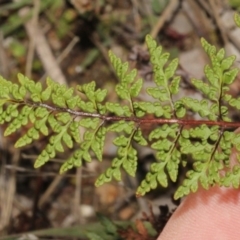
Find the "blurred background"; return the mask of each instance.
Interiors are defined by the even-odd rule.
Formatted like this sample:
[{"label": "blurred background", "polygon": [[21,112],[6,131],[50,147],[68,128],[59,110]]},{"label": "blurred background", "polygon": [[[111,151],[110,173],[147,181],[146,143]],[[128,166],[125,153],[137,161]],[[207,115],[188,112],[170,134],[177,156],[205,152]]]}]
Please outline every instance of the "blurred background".
[{"label": "blurred background", "polygon": [[[108,53],[110,49],[124,61],[128,61],[131,67],[137,68],[139,76],[144,79],[144,87],[154,84],[149,56],[144,43],[145,36],[149,34],[171,54],[171,58],[179,57],[180,63],[177,73],[182,78],[180,94],[203,98],[191,85],[190,78],[204,79],[204,65],[208,63],[208,59],[201,46],[199,38],[203,37],[218,48],[224,47],[227,55],[237,55],[236,67],[240,65],[240,30],[234,25],[233,16],[236,11],[240,11],[240,0],[120,0],[20,0],[12,1],[0,0],[0,76],[17,83],[17,73],[21,73],[38,82],[44,82],[47,76],[59,83],[74,86],[96,80],[97,86],[108,90],[108,101],[119,101],[113,89],[118,80],[109,61]],[[70,151],[65,152],[39,169],[33,169],[34,161],[46,144],[48,139],[42,138],[29,146],[19,149],[13,147],[16,140],[28,130],[29,125],[7,138],[3,138],[4,126],[0,127],[0,239],[95,239],[85,233],[101,231],[103,226],[93,224],[100,221],[95,212],[99,212],[109,219],[127,225],[131,222],[135,224],[135,230],[121,230],[118,235],[108,239],[155,239],[178,203],[171,199],[177,185],[173,184],[167,189],[160,188],[139,199],[135,197],[136,188],[144,177],[154,159],[154,153],[147,148],[139,148],[139,162],[137,178],[132,178],[123,174],[123,179],[121,183],[114,182],[95,188],[94,183],[99,174],[109,166],[116,153],[116,148],[112,145],[113,135],[109,135],[106,140],[103,163],[99,163],[96,159],[79,169],[74,169],[63,175],[58,174],[60,166],[69,155]],[[145,233],[141,221],[143,212],[145,212],[144,221],[149,221],[154,227]],[[240,83],[238,78],[231,87],[231,93],[236,96],[240,93]],[[25,235],[31,231],[51,228],[37,233]],[[140,98],[147,101],[147,96],[143,91]],[[144,130],[148,133],[152,126],[147,126]],[[238,120],[238,112],[231,115]],[[20,234],[10,238],[2,236]],[[179,176],[179,182],[184,177]],[[91,227],[87,231],[85,226]]]}]

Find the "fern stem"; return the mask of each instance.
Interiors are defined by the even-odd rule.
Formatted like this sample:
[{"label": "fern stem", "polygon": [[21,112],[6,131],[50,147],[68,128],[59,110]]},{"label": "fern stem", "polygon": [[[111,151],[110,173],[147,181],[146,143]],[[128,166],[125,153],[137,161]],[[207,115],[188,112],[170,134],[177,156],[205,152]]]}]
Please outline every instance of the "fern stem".
[{"label": "fern stem", "polygon": [[[236,128],[240,127],[240,122],[230,122],[222,121],[200,120],[179,119],[175,118],[170,119],[156,118],[148,118],[150,117],[145,118],[119,116],[110,116],[104,115],[97,113],[90,113],[81,111],[73,110],[68,108],[64,108],[52,106],[44,103],[37,103],[29,101],[25,102],[27,104],[34,107],[42,107],[54,112],[67,112],[75,116],[90,117],[95,118],[99,118],[105,121],[122,121],[120,120],[128,121],[132,121],[138,124],[138,125],[147,124],[173,124],[177,123],[177,124],[185,126],[189,125],[191,126],[204,124],[209,126],[213,126],[217,125],[220,126],[225,129],[228,128]],[[20,101],[19,104],[21,103]]]}]

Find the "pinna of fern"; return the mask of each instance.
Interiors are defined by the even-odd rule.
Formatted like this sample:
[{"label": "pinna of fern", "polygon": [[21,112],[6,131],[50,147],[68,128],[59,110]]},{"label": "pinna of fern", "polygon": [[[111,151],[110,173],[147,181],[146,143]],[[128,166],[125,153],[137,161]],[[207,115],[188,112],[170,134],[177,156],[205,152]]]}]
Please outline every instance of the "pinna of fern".
[{"label": "pinna of fern", "polygon": [[[105,100],[107,93],[107,89],[97,89],[94,81],[87,84],[79,85],[74,89],[57,83],[48,78],[44,87],[40,82],[35,82],[20,74],[18,76],[19,85],[0,77],[0,124],[7,123],[7,127],[3,135],[7,136],[19,130],[23,126],[30,123],[31,126],[25,134],[17,140],[14,147],[22,147],[31,143],[42,135],[49,136],[49,141],[38,157],[34,166],[39,167],[43,165],[59,152],[64,152],[65,148],[75,148],[72,154],[61,167],[60,174],[74,167],[80,167],[84,162],[90,162],[94,156],[101,162],[104,146],[104,142],[109,132],[115,132],[116,136],[113,143],[118,148],[116,157],[112,161],[111,166],[99,176],[96,182],[96,187],[114,179],[120,181],[122,169],[131,176],[135,176],[138,162],[138,157],[135,143],[144,146],[150,146],[156,154],[156,162],[152,163],[150,170],[146,175],[137,190],[137,195],[141,196],[160,185],[167,188],[169,181],[177,182],[180,164],[184,167],[188,158],[192,163],[192,169],[187,171],[186,177],[175,193],[176,199],[198,190],[199,183],[206,189],[214,185],[239,187],[240,175],[240,167],[238,162],[234,167],[230,165],[229,159],[232,149],[236,148],[240,152],[240,134],[233,131],[240,123],[230,121],[228,106],[240,110],[240,98],[235,98],[229,94],[229,86],[235,79],[240,69],[233,67],[235,56],[225,57],[224,49],[218,50],[205,40],[201,39],[202,46],[210,60],[210,64],[205,66],[204,70],[206,81],[199,79],[192,79],[192,85],[202,93],[203,99],[199,100],[188,97],[184,97],[174,100],[179,91],[181,78],[175,74],[178,64],[178,59],[169,60],[169,53],[163,53],[162,49],[148,34],[146,41],[154,74],[155,86],[147,89],[147,94],[152,97],[152,101],[141,101],[137,98],[143,87],[143,79],[136,79],[137,69],[129,70],[128,63],[124,63],[110,51],[109,56],[120,82],[114,88],[122,102],[109,102]],[[152,130],[148,136],[144,135],[141,128],[146,123],[158,124],[156,128]],[[202,118],[199,120],[189,120],[187,116],[188,112],[196,113]],[[240,27],[240,17],[236,14],[235,21]],[[82,138],[79,131],[80,127],[85,129]],[[223,169],[227,169],[224,174]]]}]

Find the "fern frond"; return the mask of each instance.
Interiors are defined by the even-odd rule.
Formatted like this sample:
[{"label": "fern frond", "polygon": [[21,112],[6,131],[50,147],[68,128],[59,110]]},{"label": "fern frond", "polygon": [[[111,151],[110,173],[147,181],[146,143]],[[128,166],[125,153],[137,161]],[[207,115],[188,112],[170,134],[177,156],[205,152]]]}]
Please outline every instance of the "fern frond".
[{"label": "fern frond", "polygon": [[[175,198],[179,198],[197,190],[200,183],[206,189],[214,185],[239,187],[240,173],[239,161],[233,167],[229,159],[233,148],[240,152],[240,134],[232,131],[240,126],[240,122],[232,122],[229,113],[229,106],[235,109],[240,110],[240,98],[235,98],[229,94],[229,86],[235,79],[239,72],[238,68],[233,67],[236,56],[225,57],[224,49],[217,50],[215,46],[208,43],[205,39],[201,39],[202,46],[210,60],[211,64],[205,66],[204,70],[206,81],[199,79],[192,79],[192,83],[198,91],[202,92],[203,100],[194,99],[188,96],[177,99],[181,78],[175,74],[178,66],[178,59],[169,60],[169,53],[163,53],[162,49],[148,34],[146,41],[150,55],[150,59],[153,69],[155,86],[147,89],[147,94],[153,99],[149,101],[141,101],[137,99],[143,87],[143,79],[137,79],[137,69],[129,70],[128,63],[124,63],[110,51],[109,57],[119,79],[119,83],[115,87],[116,94],[123,101],[113,102],[106,101],[107,89],[97,89],[94,81],[74,88],[59,84],[48,78],[45,85],[29,79],[21,74],[18,75],[19,85],[0,77],[0,124],[8,123],[3,135],[7,136],[16,132],[24,126],[28,126],[27,132],[16,141],[15,147],[23,147],[44,136],[50,136],[49,141],[36,160],[34,166],[39,167],[43,165],[57,154],[63,152],[68,148],[76,149],[61,167],[60,174],[74,167],[80,167],[85,162],[90,162],[94,156],[101,162],[104,146],[104,142],[109,132],[115,132],[116,136],[113,143],[117,148],[117,156],[113,159],[110,167],[97,178],[96,187],[114,179],[120,182],[122,170],[126,171],[130,176],[135,176],[138,162],[138,153],[135,145],[148,146],[156,153],[156,162],[152,163],[150,170],[146,175],[137,190],[137,195],[141,196],[160,185],[167,188],[169,181],[177,182],[180,166],[185,167],[187,159],[193,167],[187,171],[186,177],[175,193]],[[144,135],[141,126],[147,123],[157,127],[151,131],[148,136]],[[189,119],[185,116],[190,112],[198,113],[200,120]],[[235,22],[240,26],[239,16],[235,14]],[[84,129],[84,134],[79,134],[80,127]],[[238,152],[238,161],[240,157]]]}]

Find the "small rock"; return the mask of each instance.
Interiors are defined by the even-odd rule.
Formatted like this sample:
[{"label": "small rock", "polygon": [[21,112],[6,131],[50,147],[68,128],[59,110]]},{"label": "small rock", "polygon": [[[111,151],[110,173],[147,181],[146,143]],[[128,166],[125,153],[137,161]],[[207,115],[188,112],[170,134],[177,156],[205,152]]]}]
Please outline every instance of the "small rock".
[{"label": "small rock", "polygon": [[119,218],[122,220],[127,220],[131,218],[135,213],[136,211],[133,206],[129,205],[131,206],[128,206],[124,208],[121,210],[120,210],[119,214]]}]

